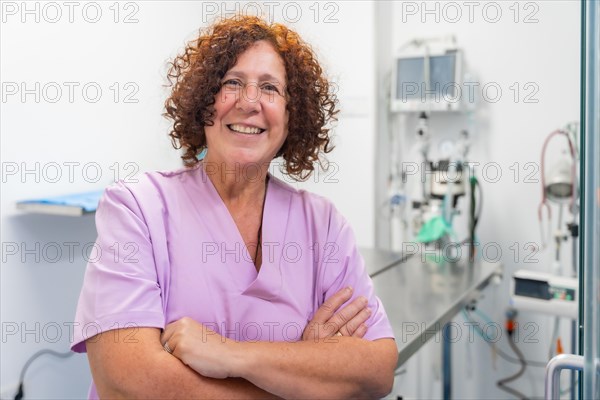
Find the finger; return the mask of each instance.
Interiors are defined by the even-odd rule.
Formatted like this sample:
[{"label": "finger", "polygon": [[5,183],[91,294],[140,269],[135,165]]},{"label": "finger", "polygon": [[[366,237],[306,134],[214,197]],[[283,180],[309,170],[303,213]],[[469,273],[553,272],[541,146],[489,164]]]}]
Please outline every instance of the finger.
[{"label": "finger", "polygon": [[347,287],[337,292],[326,300],[319,308],[316,312],[311,322],[319,324],[323,324],[329,321],[339,307],[351,298],[353,290],[351,287]]},{"label": "finger", "polygon": [[368,329],[368,328],[365,324],[361,324],[354,332],[352,335],[352,337],[363,338],[366,333]]},{"label": "finger", "polygon": [[177,324],[178,320],[167,325],[164,329],[161,335],[160,340],[161,343],[164,347],[164,345],[172,336],[176,330],[177,328]]},{"label": "finger", "polygon": [[365,309],[368,303],[367,299],[363,296],[359,296],[337,313],[331,318],[327,321],[327,325],[331,325],[335,329],[333,333],[337,332],[356,316],[364,309]]},{"label": "finger", "polygon": [[356,330],[363,324],[368,320],[372,313],[372,311],[367,307],[365,307],[343,326],[340,328],[340,332],[345,336],[353,336]]}]

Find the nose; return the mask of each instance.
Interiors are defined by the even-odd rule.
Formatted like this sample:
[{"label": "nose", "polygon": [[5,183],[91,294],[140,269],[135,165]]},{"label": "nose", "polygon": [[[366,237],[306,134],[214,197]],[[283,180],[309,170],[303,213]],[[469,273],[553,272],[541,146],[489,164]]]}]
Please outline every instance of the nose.
[{"label": "nose", "polygon": [[236,103],[236,108],[248,113],[260,111],[260,100],[261,92],[256,84],[249,83],[245,85],[239,94]]}]

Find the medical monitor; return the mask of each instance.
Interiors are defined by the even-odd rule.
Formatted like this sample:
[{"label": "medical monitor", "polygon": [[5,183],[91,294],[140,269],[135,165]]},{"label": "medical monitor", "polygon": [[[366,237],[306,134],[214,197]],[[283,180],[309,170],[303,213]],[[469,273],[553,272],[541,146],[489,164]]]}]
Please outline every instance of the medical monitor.
[{"label": "medical monitor", "polygon": [[459,50],[452,49],[437,53],[425,54],[406,54],[395,58],[393,72],[392,85],[391,112],[445,111],[460,111],[463,91],[461,86],[462,54]]}]

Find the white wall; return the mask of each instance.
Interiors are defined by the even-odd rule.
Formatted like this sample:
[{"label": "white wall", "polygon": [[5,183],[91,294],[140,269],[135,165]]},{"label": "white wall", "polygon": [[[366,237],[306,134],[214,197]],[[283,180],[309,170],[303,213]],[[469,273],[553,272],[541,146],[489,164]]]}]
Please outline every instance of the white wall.
[{"label": "white wall", "polygon": [[[280,20],[295,28],[314,49],[327,74],[335,84],[340,108],[339,120],[333,132],[334,138],[335,150],[326,157],[332,163],[330,171],[317,172],[305,182],[295,185],[321,194],[331,199],[354,227],[358,243],[363,246],[374,246],[374,240],[374,151],[375,136],[374,125],[374,52],[373,15],[374,3],[369,1],[344,1],[340,2],[320,2],[317,8],[314,2],[289,2],[301,6],[303,18],[296,23],[289,23],[292,7],[287,8],[289,16]],[[282,5],[282,12],[287,9]]]},{"label": "white wall", "polygon": [[[550,272],[554,254],[552,250],[532,251],[527,243],[540,243],[540,230],[537,218],[537,208],[541,198],[539,163],[543,141],[549,133],[571,121],[579,121],[580,37],[580,1],[506,2],[473,2],[474,10],[470,21],[468,2],[424,2],[398,1],[392,3],[392,42],[389,51],[393,52],[411,39],[453,34],[464,51],[469,70],[481,87],[492,82],[502,89],[502,95],[496,103],[479,96],[479,103],[473,117],[435,114],[431,117],[432,137],[432,159],[437,157],[436,141],[445,138],[456,139],[460,129],[468,128],[473,137],[469,160],[484,163],[498,163],[502,175],[497,182],[492,167],[476,169],[483,188],[483,212],[478,231],[478,236],[482,245],[496,243],[501,250],[506,277],[499,286],[488,288],[479,307],[502,325],[505,311],[508,306],[508,283],[513,271],[523,268]],[[463,339],[454,346],[454,397],[459,398],[508,398],[508,394],[496,388],[495,381],[518,371],[518,365],[508,363],[493,354],[488,346],[478,339],[470,345],[464,331]],[[439,379],[439,344],[426,345],[425,353],[430,355],[408,364],[408,372],[398,379],[396,391],[407,398],[433,398],[441,396],[441,383]],[[517,318],[522,327],[531,322],[529,330],[522,331],[519,346],[529,360],[546,361],[552,327],[551,318],[523,311]],[[529,367],[522,378],[510,384],[528,396],[543,397],[543,368]],[[398,124],[402,141],[403,161],[420,161],[414,147],[416,120],[413,115]],[[457,231],[466,233],[465,215],[468,211],[468,202],[463,199],[460,204],[464,214],[457,221]],[[565,351],[570,352],[570,333],[567,321],[563,320],[562,341]],[[540,89],[532,97],[537,103],[525,102],[524,94],[531,93],[524,87],[529,81]],[[570,241],[563,245],[563,269],[570,272]],[[548,160],[552,160],[557,148],[566,145],[559,139],[553,145]],[[503,337],[498,343],[499,348],[514,356]],[[512,86],[516,81],[520,89],[520,98],[515,100]],[[531,172],[538,183],[526,181],[525,176]],[[378,244],[387,245],[387,239],[381,232]],[[514,177],[514,163],[519,163],[519,178]],[[502,13],[497,22],[494,10],[497,5]],[[539,170],[525,169],[525,163],[531,163]],[[524,343],[523,339],[528,333],[534,342]],[[523,23],[526,16],[533,18],[538,22]],[[521,249],[515,260],[514,242]],[[514,12],[518,8],[520,12],[516,23]],[[464,321],[459,316],[455,321],[461,326]],[[532,263],[526,263],[526,256],[532,256]],[[384,197],[385,190],[379,187],[379,194]],[[558,212],[554,206],[554,223]]]},{"label": "white wall", "polygon": [[[83,247],[95,241],[94,216],[78,218],[19,214],[13,206],[16,200],[100,189],[118,178],[134,177],[145,170],[176,168],[181,164],[166,135],[169,124],[160,116],[167,92],[164,88],[166,64],[207,21],[238,6],[241,11],[253,12],[245,3],[139,1],[119,4],[117,16],[112,2],[78,3],[71,9],[63,3],[28,2],[26,13],[22,2],[2,2],[2,21],[0,34],[2,97],[0,122],[2,171],[1,215],[2,220],[1,317],[2,323],[0,397],[12,397],[22,366],[35,351],[45,348],[61,351],[68,350],[69,334],[85,266]],[[273,18],[296,28],[321,56],[329,74],[340,84],[340,99],[344,108],[336,132],[337,149],[328,157],[337,167],[301,185],[331,198],[355,227],[359,245],[373,245],[373,123],[372,2],[337,2],[332,5],[282,2],[271,6]],[[82,398],[86,396],[90,378],[87,360],[82,354],[63,361],[46,356],[33,363],[26,376],[26,398]],[[35,93],[21,97],[21,85]],[[102,95],[94,103],[95,87],[101,87]],[[137,103],[124,102],[129,93]],[[56,87],[62,89],[62,96],[57,99]],[[72,101],[69,97],[69,86],[74,88]],[[359,56],[350,50],[362,49]],[[116,86],[120,96],[114,100]],[[87,83],[88,92],[81,93]]]}]

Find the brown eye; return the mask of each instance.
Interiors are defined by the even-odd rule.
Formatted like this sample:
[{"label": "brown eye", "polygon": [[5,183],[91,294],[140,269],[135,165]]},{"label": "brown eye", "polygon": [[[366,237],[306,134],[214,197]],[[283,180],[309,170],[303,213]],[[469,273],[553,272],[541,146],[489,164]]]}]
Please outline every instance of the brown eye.
[{"label": "brown eye", "polygon": [[237,88],[242,86],[241,82],[237,80],[233,79],[230,79],[223,82],[223,86],[227,86],[231,88]]},{"label": "brown eye", "polygon": [[279,93],[279,91],[275,85],[271,84],[265,84],[261,87],[265,90],[269,91],[273,91],[277,93]]}]

